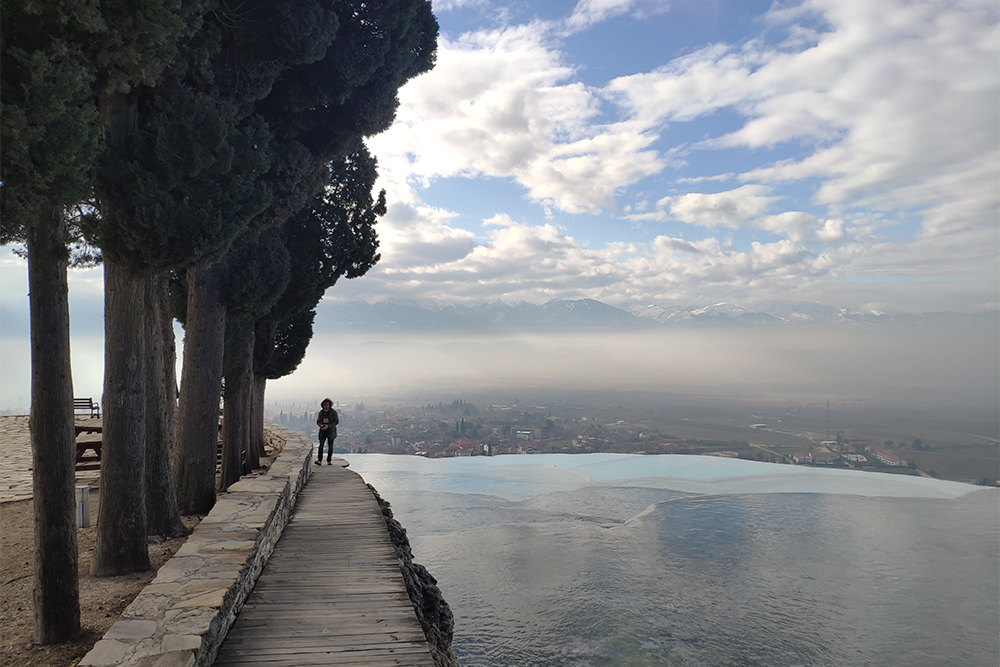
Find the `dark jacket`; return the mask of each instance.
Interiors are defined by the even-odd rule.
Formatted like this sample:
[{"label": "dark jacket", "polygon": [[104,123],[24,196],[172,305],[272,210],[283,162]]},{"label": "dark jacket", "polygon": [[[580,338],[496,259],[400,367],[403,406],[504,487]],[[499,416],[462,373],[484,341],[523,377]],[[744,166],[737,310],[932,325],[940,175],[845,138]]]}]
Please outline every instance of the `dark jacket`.
[{"label": "dark jacket", "polygon": [[337,411],[332,408],[330,410],[326,411],[321,410],[318,414],[316,422],[318,426],[322,429],[324,423],[328,428],[329,432],[329,436],[331,439],[336,437],[337,433],[336,427],[339,423],[339,417]]}]

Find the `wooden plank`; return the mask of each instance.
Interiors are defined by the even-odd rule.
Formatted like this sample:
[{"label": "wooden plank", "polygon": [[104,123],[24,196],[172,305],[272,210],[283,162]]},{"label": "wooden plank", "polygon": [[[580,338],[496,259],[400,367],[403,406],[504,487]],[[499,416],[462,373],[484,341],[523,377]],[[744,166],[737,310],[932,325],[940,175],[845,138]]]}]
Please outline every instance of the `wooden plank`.
[{"label": "wooden plank", "polygon": [[[380,638],[375,638],[374,643],[356,643],[346,650],[337,651],[341,653],[351,653],[355,655],[391,654],[396,655],[419,652],[419,648],[415,646],[402,646],[391,649],[386,649]],[[286,659],[286,651],[273,647],[269,649],[261,649],[239,650],[232,652],[233,657],[242,659],[257,660],[279,660]],[[329,646],[321,646],[305,647],[301,646],[296,648],[296,655],[320,654],[329,655],[331,651]]]},{"label": "wooden plank", "polygon": [[[369,629],[351,628],[338,628],[336,633],[322,633],[317,636],[301,636],[297,638],[297,644],[302,647],[311,646],[324,647],[333,644],[351,644],[362,645],[376,641],[383,641],[388,638],[391,642],[407,642],[420,643],[425,641],[424,634],[420,631],[401,629],[387,629],[381,632],[373,632]],[[269,651],[282,650],[273,644],[265,632],[259,632],[252,635],[227,637],[227,643],[231,643],[233,647],[264,645],[264,650]],[[258,628],[271,627],[262,625]]]},{"label": "wooden plank", "polygon": [[294,513],[273,554],[222,647],[215,665],[258,665],[268,667],[311,665],[351,665],[362,667],[433,667],[433,659],[408,597],[380,509],[372,494],[358,475],[338,466],[317,468],[298,499]]}]

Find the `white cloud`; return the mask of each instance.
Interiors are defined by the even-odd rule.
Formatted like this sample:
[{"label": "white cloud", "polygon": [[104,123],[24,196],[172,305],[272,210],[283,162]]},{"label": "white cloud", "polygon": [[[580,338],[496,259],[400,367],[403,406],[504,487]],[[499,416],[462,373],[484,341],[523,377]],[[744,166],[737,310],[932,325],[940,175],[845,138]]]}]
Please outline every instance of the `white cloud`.
[{"label": "white cloud", "polygon": [[487,0],[433,0],[433,8],[434,12],[443,12],[465,7],[481,7],[487,5]]},{"label": "white cloud", "polygon": [[[494,299],[542,301],[552,298],[594,298],[617,304],[646,299],[674,299],[694,291],[716,298],[737,289],[787,289],[798,281],[827,273],[830,267],[816,264],[816,257],[805,247],[784,239],[770,243],[755,242],[744,252],[714,238],[692,241],[661,235],[649,243],[611,243],[600,249],[590,249],[554,224],[526,224],[501,213],[485,221],[488,237],[468,252],[456,252],[453,257],[436,259],[430,254],[424,254],[424,263],[378,265],[365,279],[338,286],[335,296],[340,299],[368,299],[397,298],[474,303]],[[410,259],[422,256],[402,247],[397,251]],[[424,232],[416,241],[418,246],[435,232]],[[443,236],[451,233],[442,217]]]},{"label": "white cloud", "polygon": [[772,215],[764,215],[782,199],[771,195],[772,188],[760,185],[745,185],[735,189],[712,194],[696,193],[664,197],[656,202],[656,211],[629,213],[623,217],[635,221],[665,221],[672,218],[690,224],[704,227],[749,228],[762,230],[797,243],[808,241],[830,243],[843,240],[845,236],[842,219],[822,220],[811,214],[792,210]]},{"label": "white cloud", "polygon": [[[788,38],[776,45],[764,39],[706,46],[649,72],[616,78],[603,87],[585,86],[559,48],[563,24],[540,22],[442,39],[437,68],[404,87],[396,126],[372,141],[394,209],[382,227],[384,262],[345,296],[435,298],[443,300],[599,298],[613,302],[662,299],[815,298],[838,276],[974,276],[967,288],[956,289],[964,303],[995,303],[1000,231],[997,227],[1000,69],[996,7],[982,1],[808,0],[792,7],[774,6],[765,17],[766,37],[783,32]],[[502,213],[490,220],[485,239],[454,226],[451,213],[422,205],[419,190],[439,177],[513,179],[545,212],[598,213],[617,210],[616,199],[625,194],[633,201],[620,215],[650,234],[649,242],[584,244],[559,225],[517,222]],[[663,10],[668,4],[625,0],[580,1],[569,22],[581,29],[616,16]],[[718,193],[683,192],[662,197],[655,183],[633,193],[629,187],[669,166],[686,169],[673,186],[735,180],[744,184]],[[695,144],[664,145],[670,127],[698,122],[726,110],[726,129]],[[737,249],[714,237],[713,229],[754,229],[766,233],[748,248]],[[733,164],[710,165],[703,176],[679,159],[694,154],[735,156]],[[925,287],[887,290],[887,301],[924,291],[940,300],[948,290]],[[804,183],[814,192],[810,205],[795,199],[788,183]],[[795,157],[775,161],[773,148]]]},{"label": "white cloud", "polygon": [[[744,181],[773,184],[810,178],[821,180],[814,199],[815,204],[873,208],[883,210],[931,208],[923,223],[929,233],[961,214],[963,226],[993,222],[980,214],[997,209],[997,167],[1000,138],[1000,66],[996,3],[942,0],[915,3],[902,1],[810,0],[792,9],[777,8],[768,14],[773,25],[791,29],[791,41],[776,48],[752,41],[742,47],[714,44],[651,72],[618,78],[606,90],[629,109],[634,119],[652,129],[659,123],[688,121],[728,107],[747,119],[739,129],[701,143],[700,148],[757,149],[795,142],[813,147],[806,156],[752,169],[742,175]],[[803,28],[788,21],[817,21],[829,26],[823,33]]]},{"label": "white cloud", "polygon": [[451,226],[454,213],[428,206],[396,203],[389,206],[386,214],[380,221],[377,228],[380,242],[381,265],[388,267],[386,271],[397,271],[412,267],[451,261],[465,256],[473,250],[476,244],[476,237],[472,232]]},{"label": "white cloud", "polygon": [[759,185],[744,185],[737,189],[713,194],[691,193],[679,196],[662,198],[657,204],[661,206],[668,205],[672,216],[684,222],[708,227],[721,226],[735,228],[744,226],[751,220],[764,213],[778,197],[768,196],[772,189]]},{"label": "white cloud", "polygon": [[618,190],[662,169],[666,162],[648,147],[657,137],[635,122],[594,123],[602,100],[574,77],[574,69],[562,63],[561,53],[547,43],[549,26],[539,23],[505,29],[467,34],[454,41],[441,38],[436,68],[413,81],[400,92],[401,107],[394,127],[370,141],[371,149],[378,154],[389,192],[404,192],[407,178],[428,185],[434,178],[459,176],[511,178],[523,186],[532,199],[568,212],[596,211],[613,206]]},{"label": "white cloud", "polygon": [[604,93],[629,110],[634,118],[646,126],[653,127],[668,121],[688,121],[725,107],[734,106],[746,99],[753,89],[751,69],[759,60],[751,50],[737,51],[718,43],[681,58],[651,72],[620,77],[610,81]]},{"label": "white cloud", "polygon": [[571,15],[566,22],[567,28],[572,31],[582,30],[614,17],[626,14],[642,17],[658,13],[666,12],[671,6],[670,0],[579,0]]},{"label": "white cloud", "polygon": [[700,254],[703,252],[699,247],[692,243],[683,239],[661,235],[655,238],[652,244],[653,252],[671,253],[683,253]]},{"label": "white cloud", "polygon": [[675,180],[679,184],[694,184],[704,182],[723,181],[732,180],[737,174],[730,172],[728,173],[708,176],[690,177],[682,177]]},{"label": "white cloud", "polygon": [[787,211],[777,215],[765,216],[756,221],[755,225],[760,228],[796,242],[802,242],[807,236],[809,231],[818,225],[819,221],[815,216],[799,211]]},{"label": "white cloud", "polygon": [[842,240],[845,236],[843,225],[843,221],[838,219],[827,219],[824,223],[822,228],[815,231],[815,237],[817,241],[829,243]]}]

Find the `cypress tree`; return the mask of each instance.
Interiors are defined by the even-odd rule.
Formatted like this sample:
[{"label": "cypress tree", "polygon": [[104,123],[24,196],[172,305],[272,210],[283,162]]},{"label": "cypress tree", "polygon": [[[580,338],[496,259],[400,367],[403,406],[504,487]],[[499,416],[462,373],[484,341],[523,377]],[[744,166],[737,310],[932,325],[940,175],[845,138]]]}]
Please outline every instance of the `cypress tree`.
[{"label": "cypress tree", "polygon": [[0,109],[2,241],[26,240],[28,248],[31,315],[32,397],[30,428],[32,437],[35,516],[35,637],[41,644],[66,640],[79,630],[77,553],[73,490],[75,455],[69,345],[68,291],[65,272],[68,260],[67,208],[89,198],[94,176],[101,120],[96,99],[115,91],[126,91],[136,83],[153,81],[173,53],[175,41],[184,25],[180,1],[149,0],[137,2],[72,0],[51,5],[33,2],[1,2]]},{"label": "cypress tree", "polygon": [[288,284],[290,258],[277,229],[270,229],[258,234],[247,234],[237,242],[229,252],[228,259],[231,267],[227,292],[227,321],[223,362],[225,383],[224,399],[222,467],[219,484],[219,490],[225,490],[250,468],[259,466],[259,462],[244,464],[244,456],[249,454],[253,384],[252,362],[254,343],[254,327],[256,319],[271,308]]},{"label": "cypress tree", "polygon": [[[274,201],[273,186],[265,179],[254,176],[253,190],[265,196],[264,205],[241,213],[239,225],[212,252],[200,253],[184,266],[187,297],[185,320],[186,334],[174,458],[178,502],[185,513],[206,513],[215,502],[215,467],[219,396],[223,371],[223,355],[226,324],[226,290],[231,265],[226,256],[230,243],[244,232],[258,233],[265,228],[259,225],[248,230],[250,219],[258,216]],[[254,108],[270,91],[278,76],[285,76],[289,68],[323,57],[338,27],[337,16],[324,2],[289,3],[272,0],[258,3],[237,16],[228,16],[215,30],[224,37],[224,47],[217,58],[208,60],[213,76],[205,89],[232,101],[234,113],[263,130],[254,144],[265,152],[271,173],[286,163],[266,119]],[[203,201],[199,204],[206,210],[229,216],[230,210],[224,203]]]},{"label": "cypress tree", "polygon": [[[352,152],[360,139],[388,128],[394,118],[398,88],[409,79],[432,67],[438,28],[428,0],[349,0],[332,6],[339,23],[338,33],[320,60],[287,68],[255,109],[271,130],[271,168],[263,179],[271,191],[271,204],[251,221],[250,230],[260,230],[281,224],[323,190],[329,179],[329,163]],[[205,452],[214,447],[214,423],[196,413],[199,406],[218,393],[224,334],[217,329],[192,327],[193,321],[219,322],[222,308],[224,271],[203,265],[188,272],[189,311],[175,461],[187,462],[189,469],[180,482],[189,486],[179,489],[179,497],[192,497],[189,510],[210,498],[214,492]],[[196,389],[205,394],[204,400],[185,394]]]},{"label": "cypress tree", "polygon": [[[168,329],[155,319],[146,326],[134,326],[138,318],[155,318],[160,309],[152,300],[171,271],[185,270],[223,255],[252,218],[268,205],[271,194],[259,178],[270,167],[270,142],[265,122],[252,109],[285,67],[321,56],[336,27],[336,17],[316,2],[288,3],[273,0],[234,10],[220,2],[203,3],[206,12],[181,43],[178,54],[154,84],[101,98],[110,126],[98,173],[100,215],[86,231],[104,253],[106,286],[105,455],[102,467],[103,492],[92,572],[99,577],[147,568],[146,531],[170,532],[180,521],[175,510],[159,518],[162,526],[152,527],[145,506],[168,506],[176,500],[187,512],[203,509],[188,496],[176,497],[174,482],[147,489],[142,471],[149,467],[149,480],[160,480],[171,473],[169,442],[148,440],[171,431],[163,407],[167,393],[161,364],[148,360],[146,352],[159,344],[146,338]],[[218,418],[218,382],[215,396],[197,406],[216,423]],[[225,320],[223,311],[212,324],[218,327]],[[214,490],[201,505],[214,503]],[[214,487],[214,446],[210,473]],[[185,480],[186,468],[175,471]]]},{"label": "cypress tree", "polygon": [[376,221],[386,212],[385,191],[373,198],[372,191],[377,175],[377,162],[360,142],[352,153],[331,163],[329,167],[330,181],[326,189],[283,225],[284,243],[292,257],[288,287],[270,310],[256,322],[257,343],[254,349],[253,399],[251,457],[263,453],[263,402],[267,379],[279,379],[293,372],[301,361],[312,336],[315,308],[328,289],[333,287],[341,276],[355,278],[365,274],[379,260]]}]

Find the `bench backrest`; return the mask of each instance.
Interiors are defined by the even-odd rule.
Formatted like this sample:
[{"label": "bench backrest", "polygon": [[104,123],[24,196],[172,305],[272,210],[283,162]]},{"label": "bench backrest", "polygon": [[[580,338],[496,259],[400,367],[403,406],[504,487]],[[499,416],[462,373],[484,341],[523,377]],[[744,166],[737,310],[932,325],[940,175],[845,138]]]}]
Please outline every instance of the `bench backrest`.
[{"label": "bench backrest", "polygon": [[89,397],[85,398],[73,398],[74,408],[74,412],[79,411],[90,411],[92,417],[99,417],[100,413],[99,406],[93,402],[92,398]]}]

